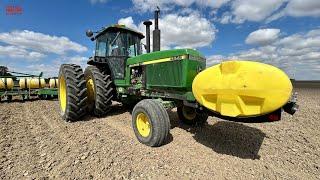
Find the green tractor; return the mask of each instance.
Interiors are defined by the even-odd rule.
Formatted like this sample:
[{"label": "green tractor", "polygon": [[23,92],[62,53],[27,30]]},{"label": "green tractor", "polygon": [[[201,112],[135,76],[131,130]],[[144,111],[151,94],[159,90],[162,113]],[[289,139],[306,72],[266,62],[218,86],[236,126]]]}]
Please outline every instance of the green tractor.
[{"label": "green tractor", "polygon": [[[95,55],[88,60],[88,67],[83,71],[80,66],[73,64],[62,64],[59,71],[59,101],[62,118],[67,121],[75,121],[80,119],[88,113],[99,117],[107,115],[112,109],[112,101],[117,101],[128,107],[134,107],[132,113],[132,127],[137,138],[140,142],[149,146],[160,146],[166,142],[170,128],[170,120],[166,109],[177,107],[178,118],[187,125],[204,124],[209,116],[216,116],[233,121],[254,122],[253,118],[261,123],[265,117],[269,121],[280,120],[281,109],[293,114],[297,108],[295,101],[288,100],[291,95],[292,85],[287,82],[287,76],[280,73],[277,77],[283,77],[280,83],[285,81],[285,85],[275,87],[270,84],[270,88],[266,88],[266,84],[260,84],[247,77],[245,81],[235,78],[239,77],[243,79],[244,75],[251,76],[255,72],[259,73],[258,77],[263,72],[259,81],[263,78],[271,79],[275,78],[275,68],[262,66],[265,64],[253,64],[249,62],[230,62],[213,67],[210,71],[206,72],[206,59],[198,51],[191,49],[177,49],[160,51],[160,32],[158,25],[159,10],[155,10],[155,29],[153,33],[153,52],[150,52],[150,29],[151,21],[145,21],[146,29],[146,53],[143,54],[141,41],[145,35],[122,25],[113,25],[102,29],[94,35],[92,31],[86,31],[87,36],[96,42]],[[263,91],[271,88],[278,88],[275,94],[267,94],[264,98]],[[258,84],[262,87],[258,93],[249,89],[252,85],[256,90]],[[219,87],[207,87],[218,83]],[[259,72],[256,71],[258,65],[262,67]],[[244,73],[236,74],[240,72],[242,67]],[[273,107],[269,104],[278,104]],[[281,94],[279,89],[284,90]],[[239,84],[238,89],[235,87]]]}]

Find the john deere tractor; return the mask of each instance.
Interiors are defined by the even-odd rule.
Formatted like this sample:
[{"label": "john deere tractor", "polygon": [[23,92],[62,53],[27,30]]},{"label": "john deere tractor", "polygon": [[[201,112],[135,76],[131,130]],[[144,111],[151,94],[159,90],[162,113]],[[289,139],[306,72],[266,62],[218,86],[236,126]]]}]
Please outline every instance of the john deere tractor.
[{"label": "john deere tractor", "polygon": [[[112,101],[117,101],[128,107],[133,107],[132,116],[132,125],[134,133],[140,142],[149,146],[159,146],[165,143],[170,129],[170,120],[166,109],[176,107],[180,122],[190,125],[203,125],[209,116],[215,116],[232,121],[249,122],[267,122],[280,120],[282,110],[292,114],[298,109],[294,99],[291,95],[292,91],[292,85],[287,75],[279,69],[270,65],[249,61],[228,61],[206,68],[206,59],[198,51],[191,49],[177,49],[160,51],[160,31],[158,27],[158,17],[160,12],[158,8],[155,12],[155,28],[153,32],[153,52],[150,52],[150,29],[151,21],[145,21],[146,29],[146,45],[142,45],[143,34],[122,25],[114,25],[106,27],[97,32],[87,31],[87,36],[96,43],[95,54],[86,62],[89,66],[83,71],[79,65],[71,64],[62,64],[59,73],[59,101],[62,118],[67,121],[77,121],[87,114],[100,117],[107,116],[112,109]],[[145,46],[146,53],[142,53],[142,46]]]}]

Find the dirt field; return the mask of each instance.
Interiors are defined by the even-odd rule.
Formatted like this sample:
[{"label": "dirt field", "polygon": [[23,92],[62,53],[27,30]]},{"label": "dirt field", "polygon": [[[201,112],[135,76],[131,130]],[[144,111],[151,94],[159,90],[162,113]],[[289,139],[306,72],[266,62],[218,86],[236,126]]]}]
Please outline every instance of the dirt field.
[{"label": "dirt field", "polygon": [[286,114],[281,121],[273,123],[255,124],[246,124],[223,121],[213,118],[209,118],[208,126],[193,128],[179,124],[175,111],[169,111],[172,120],[171,137],[167,144],[158,148],[151,148],[138,143],[131,128],[131,115],[119,105],[115,105],[111,115],[101,119],[88,117],[83,121],[72,123],[67,123],[61,120],[58,113],[59,109],[57,101],[43,101],[0,103],[0,147],[1,151],[0,160],[0,179],[122,179],[257,179],[320,179],[320,89],[298,89],[301,110],[292,117]]}]

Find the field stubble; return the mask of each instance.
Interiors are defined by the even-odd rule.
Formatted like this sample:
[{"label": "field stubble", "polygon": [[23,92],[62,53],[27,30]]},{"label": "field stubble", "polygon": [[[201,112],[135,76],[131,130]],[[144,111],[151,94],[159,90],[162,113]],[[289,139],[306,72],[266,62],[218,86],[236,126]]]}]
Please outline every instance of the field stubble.
[{"label": "field stubble", "polygon": [[283,120],[273,123],[247,124],[224,121],[214,118],[209,118],[207,126],[192,128],[179,123],[175,110],[169,110],[171,121],[171,134],[167,144],[158,148],[152,148],[144,146],[137,141],[131,128],[131,116],[128,110],[124,109],[119,105],[115,104],[111,113],[107,117],[99,118],[86,117],[85,120],[73,123],[65,123],[59,116],[58,101],[40,101],[0,103],[0,151],[0,179],[29,179],[33,178],[40,179],[52,178],[57,179],[161,179],[169,178],[178,179],[251,179],[255,178],[282,179],[320,179],[320,89],[297,89],[298,93],[300,109],[293,117],[284,113]]}]

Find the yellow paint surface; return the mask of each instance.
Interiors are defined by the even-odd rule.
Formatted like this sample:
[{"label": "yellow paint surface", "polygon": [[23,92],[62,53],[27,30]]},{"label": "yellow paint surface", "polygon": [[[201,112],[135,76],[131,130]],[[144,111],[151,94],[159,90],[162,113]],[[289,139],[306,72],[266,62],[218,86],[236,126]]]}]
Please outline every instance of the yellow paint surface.
[{"label": "yellow paint surface", "polygon": [[255,116],[269,113],[281,107],[288,102],[292,92],[292,85],[288,76],[281,70],[273,66],[261,63],[250,61],[227,61],[208,68],[198,74],[193,81],[192,88],[193,93],[196,99],[200,104],[213,111],[218,112],[222,115],[233,117],[242,117]]}]

